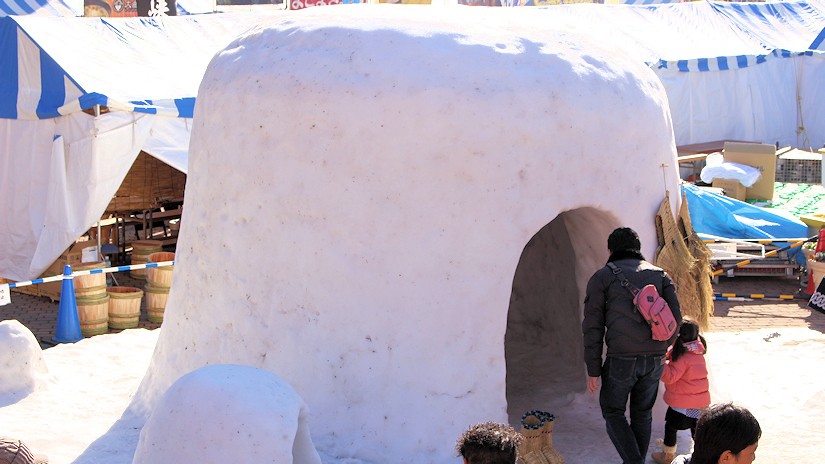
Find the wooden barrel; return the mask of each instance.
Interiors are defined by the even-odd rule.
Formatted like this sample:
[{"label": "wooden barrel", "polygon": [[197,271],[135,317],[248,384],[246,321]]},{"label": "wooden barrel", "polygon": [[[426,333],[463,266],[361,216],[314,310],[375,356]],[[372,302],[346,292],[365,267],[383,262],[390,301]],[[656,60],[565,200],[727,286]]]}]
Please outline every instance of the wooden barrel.
[{"label": "wooden barrel", "polygon": [[115,329],[125,329],[138,327],[140,315],[140,309],[142,298],[144,293],[141,289],[133,287],[112,287],[107,290],[109,298],[108,307],[109,327]]},{"label": "wooden barrel", "polygon": [[[106,295],[106,274],[102,273],[77,276],[73,277],[73,284],[76,298],[84,297],[88,298],[98,296]],[[73,272],[80,271],[85,271],[98,269],[102,269],[106,267],[105,262],[97,262],[83,263],[72,267]]]},{"label": "wooden barrel", "polygon": [[85,288],[81,288],[75,287],[75,298],[92,298],[101,296],[106,294],[107,289],[107,285],[105,284],[100,286]]},{"label": "wooden barrel", "polygon": [[156,287],[150,284],[145,287],[146,293],[145,292],[146,297],[147,317],[150,322],[162,323],[169,291],[169,287]]},{"label": "wooden barrel", "polygon": [[[153,253],[162,251],[162,242],[155,240],[139,240],[129,243],[132,247],[131,264],[144,264],[148,262],[148,257]],[[129,272],[130,276],[137,279],[145,280],[147,277],[147,269],[130,270]]]},{"label": "wooden barrel", "polygon": [[[160,288],[164,287],[167,288],[171,287],[172,277],[174,266],[162,266],[164,267],[148,268],[147,271],[148,283],[154,287]],[[174,261],[175,257],[175,253],[171,252],[156,252],[149,255],[148,261],[153,263],[169,261]]]},{"label": "wooden barrel", "polygon": [[76,298],[76,301],[81,332],[85,337],[107,333],[108,331],[108,315],[109,297],[107,293],[90,297],[86,297]]}]

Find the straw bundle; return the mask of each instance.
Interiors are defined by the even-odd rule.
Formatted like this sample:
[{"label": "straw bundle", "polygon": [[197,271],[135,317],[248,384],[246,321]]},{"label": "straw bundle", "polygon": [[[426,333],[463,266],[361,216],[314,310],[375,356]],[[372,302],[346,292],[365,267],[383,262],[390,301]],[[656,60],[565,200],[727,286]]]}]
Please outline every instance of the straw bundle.
[{"label": "straw bundle", "polygon": [[546,412],[534,410],[526,413],[522,417],[522,432],[523,439],[519,454],[519,458],[523,464],[564,464],[564,458],[552,447],[552,432],[554,424],[554,416]]},{"label": "straw bundle", "polygon": [[678,219],[679,229],[686,241],[688,248],[696,263],[691,272],[693,278],[691,282],[693,286],[692,292],[696,295],[696,306],[682,306],[683,313],[696,321],[704,331],[709,327],[709,319],[713,312],[713,290],[711,282],[712,277],[711,252],[692,227],[692,223],[690,218],[687,198],[683,193]]},{"label": "straw bundle", "polygon": [[685,243],[685,239],[679,231],[670,206],[669,192],[667,192],[656,216],[657,235],[659,244],[654,261],[656,265],[664,269],[674,282],[681,308],[695,308],[699,307],[698,293],[694,290],[696,287],[693,272],[696,261]]}]

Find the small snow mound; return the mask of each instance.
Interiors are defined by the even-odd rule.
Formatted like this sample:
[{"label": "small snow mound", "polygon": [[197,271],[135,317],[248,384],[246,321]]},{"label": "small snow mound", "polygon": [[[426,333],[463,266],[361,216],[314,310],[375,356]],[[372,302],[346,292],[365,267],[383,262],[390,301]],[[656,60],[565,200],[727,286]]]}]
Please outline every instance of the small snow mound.
[{"label": "small snow mound", "polygon": [[142,430],[133,463],[168,463],[197,462],[202,464],[236,462],[275,462],[283,464],[321,464],[320,458],[312,443],[306,418],[308,413],[306,404],[290,385],[269,371],[243,365],[208,365],[183,376],[166,391]]},{"label": "small snow mound", "polygon": [[49,372],[43,359],[43,352],[36,338],[31,331],[17,320],[7,320],[0,323],[0,394],[14,394],[25,395],[34,391],[39,375]]}]

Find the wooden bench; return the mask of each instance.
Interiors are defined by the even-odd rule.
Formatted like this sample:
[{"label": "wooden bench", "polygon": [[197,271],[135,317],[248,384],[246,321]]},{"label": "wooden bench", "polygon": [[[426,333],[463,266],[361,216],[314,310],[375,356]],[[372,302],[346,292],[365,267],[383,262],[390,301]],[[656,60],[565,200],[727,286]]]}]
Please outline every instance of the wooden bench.
[{"label": "wooden bench", "polygon": [[158,223],[163,229],[165,238],[169,238],[169,233],[167,225],[167,221],[175,219],[180,219],[182,215],[182,208],[175,209],[164,211],[160,211],[146,210],[141,213],[133,214],[134,218],[141,221],[143,229],[144,239],[153,239],[153,231]]}]

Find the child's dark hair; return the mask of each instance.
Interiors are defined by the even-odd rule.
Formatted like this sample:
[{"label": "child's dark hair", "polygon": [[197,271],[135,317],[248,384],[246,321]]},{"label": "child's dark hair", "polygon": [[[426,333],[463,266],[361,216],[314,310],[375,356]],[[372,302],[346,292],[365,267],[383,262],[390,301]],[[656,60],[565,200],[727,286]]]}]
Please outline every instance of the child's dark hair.
[{"label": "child's dark hair", "polygon": [[761,436],[761,428],[758,422],[751,412],[745,408],[731,403],[713,405],[703,412],[698,420],[696,427],[694,451],[690,462],[694,464],[716,464],[723,453],[729,451],[736,456],[746,448],[758,442]]},{"label": "child's dark hair", "polygon": [[459,456],[463,457],[468,464],[514,464],[517,458],[518,448],[522,440],[522,435],[511,426],[507,424],[492,422],[473,425],[461,435],[457,441],[456,446]]},{"label": "child's dark hair", "polygon": [[679,334],[673,346],[671,354],[671,361],[676,361],[679,357],[687,351],[683,344],[699,339],[707,351],[707,343],[704,337],[699,332],[699,327],[696,322],[688,318],[684,318],[679,329]]}]

